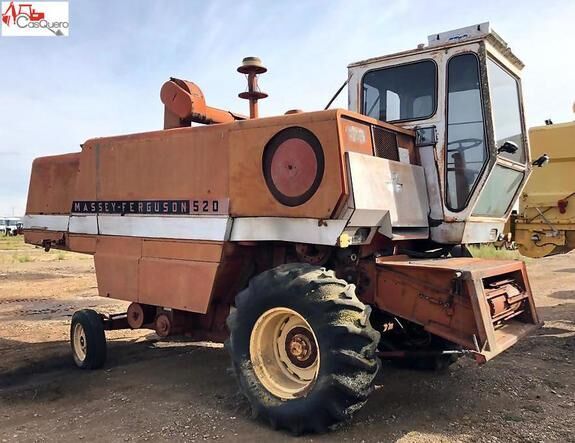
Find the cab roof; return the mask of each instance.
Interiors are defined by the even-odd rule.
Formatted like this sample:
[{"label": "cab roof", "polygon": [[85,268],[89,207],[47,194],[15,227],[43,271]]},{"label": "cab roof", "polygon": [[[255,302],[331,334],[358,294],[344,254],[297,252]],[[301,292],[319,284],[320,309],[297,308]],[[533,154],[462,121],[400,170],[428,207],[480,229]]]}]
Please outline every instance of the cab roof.
[{"label": "cab roof", "polygon": [[409,55],[434,51],[440,49],[448,48],[476,41],[487,41],[514,65],[519,69],[524,68],[524,63],[516,56],[512,52],[508,45],[490,26],[489,22],[479,24],[470,26],[440,33],[429,35],[427,46],[420,44],[417,48],[363,60],[349,64],[347,68],[351,68],[374,63],[385,60],[403,57]]}]

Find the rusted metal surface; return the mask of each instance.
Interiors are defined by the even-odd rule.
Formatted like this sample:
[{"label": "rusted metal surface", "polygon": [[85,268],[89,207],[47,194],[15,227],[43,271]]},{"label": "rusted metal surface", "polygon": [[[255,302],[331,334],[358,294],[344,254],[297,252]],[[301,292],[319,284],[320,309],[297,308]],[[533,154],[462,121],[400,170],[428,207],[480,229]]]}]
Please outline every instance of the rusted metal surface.
[{"label": "rusted metal surface", "polygon": [[172,322],[170,316],[166,313],[161,313],[156,317],[154,325],[155,325],[155,330],[157,334],[161,337],[167,337],[173,333]]},{"label": "rusted metal surface", "polygon": [[156,312],[156,307],[148,305],[144,305],[139,303],[131,303],[128,308],[126,315],[129,326],[133,329],[139,329],[145,327],[151,328],[151,324],[153,323]]},{"label": "rusted metal surface", "polygon": [[81,154],[76,153],[37,158],[33,161],[26,210],[26,214],[64,214],[69,213],[74,195]]},{"label": "rusted metal surface", "polygon": [[256,57],[247,57],[244,58],[241,66],[237,68],[237,72],[247,75],[248,90],[237,95],[241,98],[249,100],[250,118],[254,119],[259,117],[258,106],[258,100],[265,98],[269,95],[259,90],[257,75],[267,72],[267,68],[264,67],[260,59]]},{"label": "rusted metal surface", "polygon": [[90,254],[94,254],[96,249],[97,239],[95,236],[81,235],[68,234],[66,238],[67,242],[67,246],[70,250],[82,253]]},{"label": "rusted metal surface", "polygon": [[133,329],[138,329],[142,327],[144,323],[144,313],[141,305],[137,303],[131,303],[128,308],[127,313],[127,319],[129,326]]},{"label": "rusted metal surface", "polygon": [[138,289],[138,301],[158,306],[166,306],[193,312],[203,313],[207,312],[218,267],[217,263],[144,257],[139,260]]},{"label": "rusted metal surface", "polygon": [[346,149],[370,155],[374,155],[373,144],[371,133],[371,126],[359,121],[353,120],[347,117],[341,119],[340,127],[342,140],[342,144]]},{"label": "rusted metal surface", "polygon": [[503,351],[519,338],[540,326],[523,262],[461,258],[427,260],[393,259],[380,258],[376,260],[378,283],[375,303],[380,309],[421,325],[430,332],[478,353],[477,361],[486,361]]},{"label": "rusted metal surface", "polygon": [[311,263],[309,264],[320,266],[325,264],[329,259],[333,248],[326,246],[320,246],[313,245],[307,244],[299,243],[295,245],[295,249],[298,260],[305,263]]},{"label": "rusted metal surface", "polygon": [[138,289],[139,261],[141,257],[141,239],[136,238],[116,237],[98,238],[94,259],[98,289],[101,296],[130,301],[139,301]]},{"label": "rusted metal surface", "polygon": [[246,118],[231,112],[207,106],[202,92],[198,86],[192,82],[175,78],[171,78],[169,81],[165,82],[161,89],[160,94],[161,101],[165,106],[165,114],[164,129],[189,126],[191,122],[206,124],[228,123]]},{"label": "rusted metal surface", "polygon": [[51,247],[57,247],[60,249],[66,249],[65,245],[66,243],[66,236],[64,232],[49,231],[41,230],[25,230],[24,233],[24,241],[27,243],[43,247],[45,250],[47,243]]},{"label": "rusted metal surface", "polygon": [[[229,175],[229,193],[232,204],[232,215],[243,217],[253,217],[269,215],[276,217],[309,217],[321,219],[330,219],[338,202],[344,192],[343,162],[338,135],[338,113],[335,109],[315,113],[302,113],[264,119],[255,119],[242,122],[241,127],[234,125],[229,134],[229,146],[240,147],[229,149],[228,153]],[[263,176],[263,149],[282,129],[293,126],[300,127],[312,132],[319,142],[323,150],[324,169],[319,186],[312,196],[302,204],[295,206],[286,206],[275,198]],[[297,182],[297,176],[290,181]]]},{"label": "rusted metal surface", "polygon": [[127,317],[125,313],[119,313],[121,314],[101,315],[103,322],[104,330],[110,331],[113,330],[119,330],[126,329],[130,328]]},{"label": "rusted metal surface", "polygon": [[298,137],[295,135],[280,142],[275,146],[267,145],[266,150],[271,147],[274,153],[270,156],[269,163],[264,160],[264,175],[278,195],[286,199],[295,200],[309,192],[319,176],[323,175],[323,165],[314,150],[313,146],[305,139]]}]

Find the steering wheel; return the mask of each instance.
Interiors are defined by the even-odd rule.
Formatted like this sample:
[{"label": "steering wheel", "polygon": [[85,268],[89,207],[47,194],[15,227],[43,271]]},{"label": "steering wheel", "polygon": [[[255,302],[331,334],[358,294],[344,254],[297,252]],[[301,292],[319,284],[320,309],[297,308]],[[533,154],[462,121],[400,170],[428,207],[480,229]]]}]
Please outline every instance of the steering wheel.
[{"label": "steering wheel", "polygon": [[456,144],[459,146],[455,149],[448,149],[448,151],[457,151],[461,152],[478,146],[483,143],[483,139],[473,138],[466,138],[464,139],[460,139],[452,141],[447,143],[448,147],[450,145]]}]

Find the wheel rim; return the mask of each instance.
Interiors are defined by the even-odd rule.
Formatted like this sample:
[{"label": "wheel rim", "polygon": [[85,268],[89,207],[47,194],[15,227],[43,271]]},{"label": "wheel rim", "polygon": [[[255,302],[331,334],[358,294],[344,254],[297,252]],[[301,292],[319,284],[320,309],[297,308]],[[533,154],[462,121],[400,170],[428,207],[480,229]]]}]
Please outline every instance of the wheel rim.
[{"label": "wheel rim", "polygon": [[81,324],[77,323],[74,327],[72,340],[73,348],[74,353],[77,360],[81,362],[85,360],[87,352],[87,342],[85,333],[84,329]]},{"label": "wheel rim", "polygon": [[264,387],[272,394],[282,399],[292,399],[306,395],[313,385],[317,377],[320,363],[319,348],[314,332],[306,320],[297,312],[288,308],[279,307],[268,310],[259,317],[255,324],[250,337],[250,358],[255,374]]}]

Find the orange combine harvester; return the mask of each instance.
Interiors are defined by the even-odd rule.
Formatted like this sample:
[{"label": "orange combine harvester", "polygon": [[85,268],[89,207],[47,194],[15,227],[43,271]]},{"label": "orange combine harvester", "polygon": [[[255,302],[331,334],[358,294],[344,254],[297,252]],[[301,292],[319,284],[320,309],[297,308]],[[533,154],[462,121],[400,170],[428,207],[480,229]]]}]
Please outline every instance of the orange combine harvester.
[{"label": "orange combine harvester", "polygon": [[465,244],[496,241],[530,171],[520,85],[521,62],[485,23],[431,36],[427,46],[349,65],[349,110],[291,111],[281,116],[257,118],[257,101],[267,95],[258,89],[257,76],[266,71],[258,58],[247,58],[237,71],[248,75],[248,90],[240,95],[250,101],[250,118],[207,106],[200,88],[188,81],[171,79],[160,89],[165,111],[164,129],[146,133],[91,139],[82,144],[82,152],[36,159],[33,164],[25,220],[26,243],[94,255],[99,295],[131,302],[126,314],[101,314],[88,309],[76,312],[71,323],[71,345],[76,365],[93,370],[104,365],[106,354],[105,330],[151,328],[161,336],[185,334],[199,340],[226,341],[239,383],[255,414],[274,426],[296,432],[321,432],[348,418],[366,402],[380,366],[378,358],[404,358],[420,367],[445,367],[464,353],[484,364],[540,325],[523,262],[466,258]]}]

